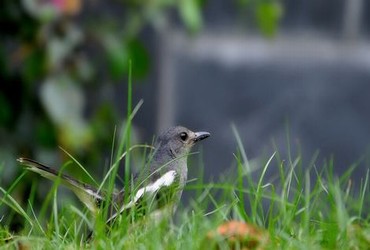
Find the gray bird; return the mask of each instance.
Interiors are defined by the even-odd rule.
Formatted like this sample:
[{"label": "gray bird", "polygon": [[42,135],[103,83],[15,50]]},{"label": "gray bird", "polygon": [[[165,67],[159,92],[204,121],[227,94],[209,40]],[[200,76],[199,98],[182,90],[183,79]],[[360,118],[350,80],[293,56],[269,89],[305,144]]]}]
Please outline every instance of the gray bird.
[{"label": "gray bird", "polygon": [[[180,199],[182,192],[187,180],[187,156],[194,144],[210,136],[209,132],[193,132],[184,127],[178,126],[170,128],[160,135],[156,140],[154,152],[149,162],[149,166],[134,178],[134,186],[130,188],[129,198],[127,198],[125,190],[112,193],[111,211],[106,223],[109,224],[115,220],[117,216],[130,209],[143,209],[143,213],[157,211],[162,208],[169,208],[172,212],[176,209],[176,205]],[[25,158],[19,158],[18,161],[23,165],[27,166],[27,169],[37,173],[53,181],[59,178],[62,183],[72,190],[93,214],[97,212],[101,204],[107,200],[106,193],[90,185],[81,182],[72,177],[61,173],[36,161]]]}]

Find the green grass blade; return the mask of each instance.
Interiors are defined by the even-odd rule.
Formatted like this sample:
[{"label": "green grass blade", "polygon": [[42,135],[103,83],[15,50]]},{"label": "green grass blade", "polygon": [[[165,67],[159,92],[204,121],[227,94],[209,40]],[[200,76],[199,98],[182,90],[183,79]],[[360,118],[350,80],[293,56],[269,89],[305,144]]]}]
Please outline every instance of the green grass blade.
[{"label": "green grass blade", "polygon": [[[2,198],[1,202],[6,204],[19,214],[23,216],[29,224],[33,227],[34,225],[32,220],[19,204],[13,197],[9,195],[8,191],[7,191],[0,187],[0,191],[5,195]],[[9,201],[6,200],[9,199]]]}]

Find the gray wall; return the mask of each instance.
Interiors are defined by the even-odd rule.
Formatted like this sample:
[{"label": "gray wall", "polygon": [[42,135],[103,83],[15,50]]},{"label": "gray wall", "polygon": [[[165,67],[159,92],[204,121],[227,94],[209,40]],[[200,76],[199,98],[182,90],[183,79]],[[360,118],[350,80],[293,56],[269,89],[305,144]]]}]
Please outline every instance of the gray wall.
[{"label": "gray wall", "polygon": [[[235,17],[238,12],[235,6],[225,1],[210,1],[205,10],[205,28],[201,34],[190,38],[173,27],[163,30],[154,38],[155,42],[151,43],[156,59],[156,73],[149,79],[151,87],[139,87],[136,96],[144,97],[146,102],[137,121],[138,127],[143,128],[145,140],[150,140],[152,134],[174,124],[181,124],[195,130],[209,130],[213,136],[203,143],[203,151],[205,170],[208,176],[216,176],[235,164],[233,155],[236,151],[236,141],[231,129],[232,122],[238,128],[248,155],[252,160],[269,157],[273,153],[272,140],[276,142],[279,151],[285,159],[288,153],[287,132],[290,134],[290,147],[293,154],[301,150],[305,164],[309,161],[316,151],[320,151],[316,166],[320,168],[324,159],[334,156],[335,168],[338,174],[342,173],[353,163],[367,153],[370,142],[370,44],[368,38],[370,20],[366,15],[369,4],[367,1],[300,1],[283,1],[285,8],[280,30],[274,39],[266,39],[244,28]],[[356,171],[355,176],[359,178],[363,176],[368,166],[365,160]]]}]

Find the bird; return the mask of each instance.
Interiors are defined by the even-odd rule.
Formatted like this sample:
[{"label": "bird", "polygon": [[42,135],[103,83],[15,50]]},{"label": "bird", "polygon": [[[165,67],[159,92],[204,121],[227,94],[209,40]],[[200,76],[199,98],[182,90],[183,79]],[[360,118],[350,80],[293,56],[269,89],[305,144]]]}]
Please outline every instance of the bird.
[{"label": "bird", "polygon": [[[142,209],[144,214],[159,210],[163,208],[170,209],[171,214],[175,212],[177,204],[180,200],[183,190],[186,184],[188,168],[187,165],[187,158],[191,149],[196,143],[210,137],[210,132],[194,132],[182,126],[175,126],[169,128],[159,135],[155,141],[153,153],[149,158],[147,167],[133,178],[134,187],[130,187],[130,190],[124,189],[117,191],[113,191],[112,195],[109,199],[107,192],[99,189],[93,186],[82,182],[68,175],[61,173],[54,169],[34,160],[21,157],[16,160],[27,169],[53,181],[60,180],[61,184],[72,190],[82,202],[94,215],[100,211],[102,202],[110,201],[110,212],[105,223],[110,224],[114,222],[118,216],[131,209]],[[150,208],[147,207],[150,203]]]}]

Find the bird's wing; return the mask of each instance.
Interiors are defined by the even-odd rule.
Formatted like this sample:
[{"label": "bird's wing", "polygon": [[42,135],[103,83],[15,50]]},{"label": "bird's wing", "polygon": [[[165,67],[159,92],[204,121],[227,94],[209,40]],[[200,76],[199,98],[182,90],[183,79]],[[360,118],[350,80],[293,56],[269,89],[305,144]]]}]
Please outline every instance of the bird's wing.
[{"label": "bird's wing", "polygon": [[25,158],[20,158],[16,160],[26,166],[28,170],[35,172],[39,174],[44,177],[54,181],[59,179],[61,182],[63,184],[72,190],[81,201],[85,204],[88,209],[94,213],[97,211],[98,206],[104,199],[101,193],[94,187],[90,185],[81,182],[65,174],[62,174],[57,171],[38,162],[34,160]]},{"label": "bird's wing", "polygon": [[136,191],[134,193],[131,197],[131,201],[126,204],[123,204],[119,210],[110,217],[107,221],[108,224],[112,222],[118,215],[122,213],[126,210],[131,208],[135,206],[144,195],[157,193],[160,190],[165,187],[168,187],[174,184],[175,180],[177,176],[176,172],[174,170],[170,170],[162,175],[161,177],[152,182],[147,184]]}]

